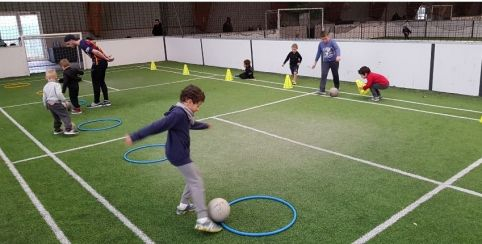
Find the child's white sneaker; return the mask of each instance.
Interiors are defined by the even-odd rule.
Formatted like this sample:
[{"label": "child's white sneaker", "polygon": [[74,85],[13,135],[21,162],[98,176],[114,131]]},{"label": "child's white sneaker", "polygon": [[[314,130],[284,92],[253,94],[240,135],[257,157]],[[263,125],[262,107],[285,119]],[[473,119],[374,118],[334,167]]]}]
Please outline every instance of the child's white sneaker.
[{"label": "child's white sneaker", "polygon": [[195,210],[195,206],[191,203],[190,203],[185,206],[178,205],[176,209],[176,214],[179,215],[183,215],[187,213],[187,212],[191,212]]},{"label": "child's white sneaker", "polygon": [[195,229],[200,231],[213,233],[222,231],[223,229],[222,227],[215,223],[210,219],[206,217],[207,218],[198,219],[196,222]]}]

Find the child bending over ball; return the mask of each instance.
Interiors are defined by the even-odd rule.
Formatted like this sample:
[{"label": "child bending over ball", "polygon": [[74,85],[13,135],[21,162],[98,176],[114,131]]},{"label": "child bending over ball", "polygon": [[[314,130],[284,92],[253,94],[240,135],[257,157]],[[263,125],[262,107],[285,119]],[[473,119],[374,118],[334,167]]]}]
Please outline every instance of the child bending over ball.
[{"label": "child bending over ball", "polygon": [[63,70],[63,78],[59,80],[63,84],[62,89],[62,93],[65,93],[66,89],[69,88],[69,97],[72,104],[73,105],[72,114],[82,114],[78,100],[79,90],[79,86],[78,82],[82,80],[79,76],[85,73],[74,67],[70,67],[70,62],[66,59],[61,59],[59,64]]},{"label": "child bending over ball", "polygon": [[298,72],[299,66],[302,60],[302,58],[298,51],[298,47],[296,43],[293,43],[291,47],[292,51],[288,54],[284,62],[283,63],[282,67],[284,67],[284,66],[289,59],[290,63],[290,68],[292,76],[292,81],[293,85],[294,85],[298,84],[296,82],[298,76]]},{"label": "child bending over ball", "polygon": [[242,73],[236,76],[242,79],[254,79],[253,67],[252,69],[251,64],[251,63],[249,59],[245,59],[247,60],[244,60],[244,65],[245,71]]},{"label": "child bending over ball", "polygon": [[135,142],[143,139],[149,136],[168,131],[165,150],[166,156],[172,165],[176,166],[185,179],[185,186],[178,207],[177,205],[176,214],[180,215],[190,211],[196,211],[197,215],[197,220],[195,226],[196,230],[207,232],[218,232],[223,229],[209,218],[205,201],[205,190],[202,177],[199,170],[190,157],[190,140],[189,129],[201,130],[210,128],[208,124],[195,121],[194,117],[194,113],[198,112],[205,99],[204,93],[198,86],[190,85],[183,89],[180,95],[180,102],[173,106],[165,113],[163,118],[136,132],[126,136],[125,141],[126,145],[131,145]]},{"label": "child bending over ball", "polygon": [[385,89],[387,89],[389,85],[389,82],[387,78],[380,74],[375,73],[370,70],[367,66],[362,66],[358,71],[362,78],[367,80],[367,81],[366,85],[361,89],[365,90],[370,89],[370,90],[372,94],[372,101],[378,102],[382,98],[381,95],[380,90]]},{"label": "child bending over ball", "polygon": [[[75,129],[74,125],[71,121],[69,114],[67,110],[67,103],[65,98],[62,93],[60,84],[57,81],[57,75],[55,70],[47,70],[45,76],[47,83],[43,89],[43,99],[42,97],[43,104],[51,113],[54,119],[54,135],[61,134],[70,135],[74,135],[78,133]],[[64,125],[65,131],[61,129],[62,122]]]}]

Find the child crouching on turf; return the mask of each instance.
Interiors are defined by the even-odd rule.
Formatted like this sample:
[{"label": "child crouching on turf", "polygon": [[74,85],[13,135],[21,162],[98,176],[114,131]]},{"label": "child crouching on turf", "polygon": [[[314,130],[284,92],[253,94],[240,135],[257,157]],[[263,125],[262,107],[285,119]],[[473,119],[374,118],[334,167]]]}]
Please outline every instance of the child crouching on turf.
[{"label": "child crouching on turf", "polygon": [[366,85],[361,89],[365,90],[370,89],[370,90],[372,94],[372,101],[378,102],[382,98],[381,95],[380,90],[383,89],[387,89],[389,85],[389,82],[387,78],[380,74],[375,73],[370,70],[367,66],[362,66],[358,71],[362,78],[367,80],[367,81]]},{"label": "child crouching on turf", "polygon": [[[190,157],[190,140],[189,129],[199,130],[206,129],[210,127],[207,123],[196,122],[194,119],[194,113],[198,112],[200,107],[205,99],[204,93],[198,86],[190,85],[182,90],[180,97],[180,102],[173,106],[165,113],[163,118],[136,132],[126,136],[125,141],[126,145],[131,145],[135,142],[145,138],[149,136],[168,131],[167,140],[165,149],[166,157],[181,173],[184,177],[185,185],[181,198],[180,203],[176,210],[176,214],[180,215],[193,210],[197,211],[197,220],[195,226],[196,230],[208,232],[218,232],[223,229],[209,218],[205,201],[205,192],[203,180],[197,167]],[[189,202],[192,200],[193,204]]]},{"label": "child crouching on turf", "polygon": [[[67,103],[65,98],[62,93],[60,84],[57,81],[57,75],[55,70],[47,70],[45,78],[48,82],[43,89],[43,98],[42,100],[44,105],[51,113],[54,119],[54,134],[57,135],[57,134],[74,135],[78,133],[74,127],[74,125],[71,121],[69,114],[67,110]],[[64,125],[65,131],[61,129],[62,122]]]},{"label": "child crouching on turf", "polygon": [[78,100],[79,90],[79,86],[78,82],[82,80],[79,76],[85,73],[74,67],[70,67],[70,62],[66,59],[61,59],[59,64],[63,70],[63,78],[59,81],[63,84],[62,89],[62,93],[65,93],[66,89],[69,88],[69,97],[72,104],[73,105],[72,114],[82,114]]},{"label": "child crouching on turf", "polygon": [[251,66],[251,63],[249,59],[245,59],[247,60],[244,60],[244,64],[245,70],[244,72],[236,76],[242,79],[254,79],[254,74],[253,70]]}]

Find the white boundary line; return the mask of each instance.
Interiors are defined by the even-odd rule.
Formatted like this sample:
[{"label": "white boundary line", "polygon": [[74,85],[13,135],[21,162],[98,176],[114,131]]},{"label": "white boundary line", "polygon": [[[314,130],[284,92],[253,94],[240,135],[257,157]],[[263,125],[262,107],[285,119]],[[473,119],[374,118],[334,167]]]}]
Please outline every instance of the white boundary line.
[{"label": "white boundary line", "polygon": [[[462,111],[482,114],[482,111],[473,110],[469,109],[458,108],[454,107],[438,105],[426,103],[417,102],[408,100],[397,99],[384,97],[383,99],[401,102],[414,104],[433,107]],[[223,76],[225,75],[212,73],[198,71],[194,70],[189,71],[193,72],[218,76]],[[282,84],[276,82],[257,79],[252,79],[253,81],[257,81],[274,84]],[[345,92],[340,92],[340,93],[364,97],[369,97],[371,96],[366,96],[355,93]],[[296,87],[309,89],[318,90],[317,88],[311,87],[306,86],[296,85]],[[182,69],[159,65],[158,67],[175,70],[182,70]]]},{"label": "white boundary line", "polygon": [[[429,111],[423,110],[404,107],[399,106],[380,103],[352,99],[340,97],[335,97],[321,96],[319,97],[336,99],[367,104],[371,105],[375,105],[388,107],[416,112],[426,113],[429,114],[442,116],[460,119],[479,121],[479,119],[467,117],[448,114]],[[290,90],[268,86],[250,83],[235,81],[225,81],[227,82],[236,83],[261,87],[273,89],[286,91],[306,94],[307,92],[300,91],[294,90]],[[192,76],[212,79],[215,80],[220,80],[224,81],[224,79],[218,78],[211,78],[203,76],[195,75],[189,75]],[[163,70],[158,68],[157,71],[175,73],[179,73],[175,71]]]},{"label": "white boundary line", "polygon": [[[115,91],[119,91],[121,90],[116,88],[109,86],[106,87],[108,88]],[[84,79],[82,80],[86,82],[87,82],[91,84],[92,84],[92,81]]]},{"label": "white boundary line", "polygon": [[[330,154],[345,158],[365,164],[378,168],[393,172],[399,174],[438,185],[444,184],[442,182],[427,178],[422,176],[407,172],[370,161],[358,158],[330,150],[310,145],[277,135],[261,130],[224,119],[218,118],[218,116],[214,116],[213,119],[214,119],[230,124],[250,130],[272,137],[293,143],[299,145]],[[462,192],[480,197],[482,197],[481,193],[470,190],[464,188],[452,186],[446,186],[448,187]]]},{"label": "white boundary line", "polygon": [[[172,82],[155,84],[143,86],[127,88],[123,89],[117,89],[120,91],[113,91],[110,93],[126,91],[130,90],[147,88],[159,86],[169,85],[189,81],[201,79],[202,78],[196,77],[198,78],[193,78],[181,80],[174,81]],[[41,102],[33,102],[21,104],[4,106],[5,107],[0,107],[1,108],[10,108],[24,106],[36,104],[40,104],[43,102],[39,101]],[[92,96],[95,94],[87,94],[83,95],[78,96],[80,97],[85,97]]]},{"label": "white boundary line", "polygon": [[[214,118],[219,116],[223,116],[232,114],[239,113],[258,108],[271,105],[298,98],[310,95],[312,94],[310,93],[306,94],[304,94],[288,98],[275,101],[260,105],[255,106],[240,110],[225,113],[200,119],[196,121],[201,121]],[[87,145],[69,149],[61,151],[55,152],[52,153],[55,155],[61,154],[63,153],[75,151],[100,145],[105,144],[123,139],[126,137],[122,137],[116,138],[101,142]],[[47,154],[43,154],[45,155],[41,155],[16,161],[12,163],[15,164],[29,161],[41,158],[44,158],[50,156]]]},{"label": "white boundary line", "polygon": [[14,176],[37,210],[53,232],[60,243],[65,244],[70,244],[70,242],[63,232],[56,223],[50,214],[45,208],[35,194],[21,175],[1,148],[0,149],[0,156],[8,167],[11,172]]},{"label": "white boundary line", "polygon": [[[283,102],[310,95],[314,93],[308,93],[306,94],[299,95],[292,97],[283,99],[271,102],[264,104],[251,107],[244,109],[234,111],[212,116],[200,119],[197,121],[201,121],[209,119],[216,119],[219,117],[239,113],[271,105]],[[414,174],[408,173],[398,169],[385,166],[361,159],[355,158],[347,155],[350,159],[368,164],[372,166],[409,176],[413,175],[417,179],[439,185],[443,183],[435,180]],[[56,152],[52,153],[55,155],[87,148],[112,142],[120,140],[125,137],[120,137],[109,140],[79,147]],[[454,186],[448,186],[451,188],[462,192],[480,197],[482,197],[482,193],[460,187]],[[39,158],[43,158],[48,156],[47,154],[38,156],[20,160],[13,162],[13,164],[34,160]],[[310,147],[310,145],[306,145]],[[317,148],[313,148],[317,150]],[[339,156],[344,154],[340,154]]]},{"label": "white boundary line", "polygon": [[116,217],[127,227],[142,240],[146,243],[154,243],[146,234],[135,225],[123,214],[112,205],[100,194],[82,178],[77,174],[47,148],[14,119],[2,108],[0,108],[0,112],[1,112],[19,129],[26,135],[42,150],[47,154],[72,177],[86,190],[98,201]]},{"label": "white boundary line", "polygon": [[383,223],[379,225],[352,243],[357,244],[366,243],[374,237],[388,228],[394,224],[399,220],[414,210],[419,206],[430,199],[437,194],[474,169],[479,166],[482,162],[482,158],[476,161],[437,187],[431,191],[427,193],[411,204],[402,210],[395,214]]}]

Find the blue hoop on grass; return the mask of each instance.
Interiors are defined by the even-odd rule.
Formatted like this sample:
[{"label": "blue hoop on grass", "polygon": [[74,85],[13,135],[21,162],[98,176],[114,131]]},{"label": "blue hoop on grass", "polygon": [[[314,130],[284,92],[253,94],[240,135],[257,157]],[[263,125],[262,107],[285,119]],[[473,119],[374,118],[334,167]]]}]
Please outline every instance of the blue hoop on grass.
[{"label": "blue hoop on grass", "polygon": [[[86,121],[79,124],[77,127],[80,131],[101,131],[106,130],[120,126],[122,123],[123,122],[119,119],[113,118],[101,118],[103,119],[98,119]],[[110,126],[103,127],[97,128],[84,128],[82,127],[88,124],[97,122],[101,122],[102,121],[111,121],[116,122],[116,123]]]},{"label": "blue hoop on grass", "polygon": [[80,106],[82,106],[87,105],[87,101],[84,99],[79,99],[78,102]]},{"label": "blue hoop on grass", "polygon": [[230,206],[243,201],[258,199],[263,199],[272,200],[283,204],[287,206],[292,211],[293,215],[293,217],[289,224],[279,229],[273,231],[267,232],[245,232],[237,230],[224,223],[220,223],[224,229],[228,230],[230,232],[243,236],[256,237],[260,237],[274,235],[282,232],[290,228],[295,222],[297,218],[297,212],[293,205],[286,201],[280,198],[270,196],[260,195],[253,195],[255,196],[250,196],[239,198],[229,203]]},{"label": "blue hoop on grass", "polygon": [[146,148],[153,147],[165,147],[165,144],[147,144],[149,145],[145,145],[133,148],[124,153],[124,160],[126,160],[128,162],[136,164],[149,164],[166,161],[168,159],[165,157],[163,157],[159,159],[149,160],[136,160],[128,158],[128,155],[133,152],[139,150]]}]

